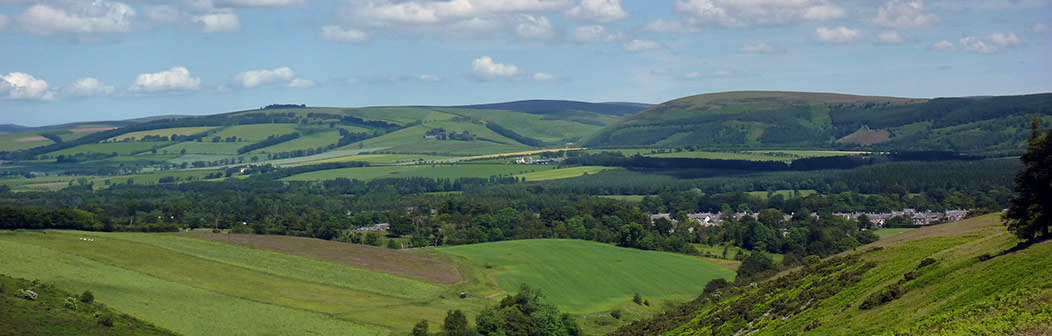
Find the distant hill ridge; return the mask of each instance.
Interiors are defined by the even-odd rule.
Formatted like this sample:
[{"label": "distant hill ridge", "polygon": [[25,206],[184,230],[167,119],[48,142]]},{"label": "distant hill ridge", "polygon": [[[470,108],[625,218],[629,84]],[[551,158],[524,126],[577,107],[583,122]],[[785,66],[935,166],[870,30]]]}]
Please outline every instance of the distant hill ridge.
[{"label": "distant hill ridge", "polygon": [[904,150],[942,150],[988,154],[1008,154],[1020,152],[1028,133],[1027,125],[1034,116],[1042,116],[1052,122],[1052,93],[1011,96],[925,99],[853,95],[830,93],[767,91],[735,91],[690,96],[659,104],[623,119],[586,138],[583,144],[589,147],[609,148],[624,147],[681,147],[692,146],[731,149],[766,148],[806,148]]}]

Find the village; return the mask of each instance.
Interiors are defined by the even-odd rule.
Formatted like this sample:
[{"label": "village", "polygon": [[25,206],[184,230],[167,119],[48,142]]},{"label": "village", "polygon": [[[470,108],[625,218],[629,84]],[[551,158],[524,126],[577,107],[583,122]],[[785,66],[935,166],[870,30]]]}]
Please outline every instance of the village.
[{"label": "village", "polygon": [[[884,228],[887,221],[894,217],[901,216],[907,218],[913,226],[923,226],[960,221],[966,217],[968,210],[948,210],[940,212],[927,210],[921,211],[907,208],[902,210],[882,213],[862,212],[834,212],[833,215],[852,220],[856,220],[864,214],[874,228]],[[703,212],[687,214],[687,219],[697,222],[701,227],[716,226],[720,225],[729,218],[721,213]],[[658,213],[650,215],[652,221],[662,219],[678,222],[670,213]],[[745,216],[751,216],[757,219],[758,213],[737,212],[733,215],[735,220],[739,220]],[[793,214],[783,215],[783,221],[792,220]],[[810,216],[818,218],[819,214],[811,212]]]}]

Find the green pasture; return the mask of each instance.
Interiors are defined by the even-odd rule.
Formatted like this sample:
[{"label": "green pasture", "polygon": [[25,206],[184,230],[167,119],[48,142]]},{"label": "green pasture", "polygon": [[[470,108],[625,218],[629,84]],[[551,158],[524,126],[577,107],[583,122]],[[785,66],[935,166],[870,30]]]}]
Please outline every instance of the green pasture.
[{"label": "green pasture", "polygon": [[106,141],[123,141],[130,138],[134,141],[137,141],[147,136],[161,136],[170,137],[173,135],[193,135],[209,131],[218,127],[181,127],[179,128],[171,128],[133,132],[127,133],[107,139]]},{"label": "green pasture", "polygon": [[[552,120],[551,116],[536,114],[495,110],[461,109],[453,109],[443,108],[438,110],[460,115],[471,116],[472,118],[495,122],[501,126],[524,136],[551,142],[571,138],[579,138],[599,131],[603,126],[582,123],[566,120]],[[618,119],[615,117],[587,112],[580,112],[589,119],[605,124],[610,124]]]},{"label": "green pasture", "polygon": [[456,116],[428,108],[404,107],[366,107],[364,108],[343,109],[344,113],[364,119],[369,120],[377,120],[399,124],[404,124],[413,122],[417,120],[424,122],[428,122],[450,120]]},{"label": "green pasture", "polygon": [[[244,141],[253,142],[264,140],[271,135],[278,136],[292,133],[297,131],[298,124],[250,124],[248,125],[238,125],[227,127],[211,135],[203,141],[208,142],[211,138],[217,136],[223,139],[231,137],[236,137]],[[242,146],[249,144],[243,143]]]},{"label": "green pasture", "polygon": [[560,179],[579,177],[584,175],[593,174],[608,170],[617,169],[621,168],[594,166],[580,166],[578,167],[573,167],[547,170],[517,175],[517,177],[523,178],[527,181],[540,181]]},{"label": "green pasture", "polygon": [[556,166],[544,165],[532,165],[528,166],[499,164],[444,164],[440,165],[413,165],[335,169],[311,172],[296,175],[281,179],[291,181],[312,181],[342,178],[365,180],[384,178],[420,177],[454,179],[464,177],[481,177],[517,175],[554,169]]},{"label": "green pasture", "polygon": [[877,235],[882,238],[896,235],[914,230],[913,228],[883,228],[872,231]]},{"label": "green pasture", "polygon": [[311,162],[313,164],[354,161],[369,162],[372,164],[389,165],[394,164],[411,164],[422,160],[425,162],[438,162],[456,158],[457,157],[425,155],[417,154],[360,154],[319,160]]},{"label": "green pasture", "polygon": [[295,139],[267,147],[256,150],[250,153],[276,153],[300,150],[314,149],[320,147],[324,148],[329,145],[335,145],[341,138],[340,134],[335,130],[327,130],[323,131],[319,131],[309,135],[305,135]]},{"label": "green pasture", "polygon": [[211,142],[209,138],[204,141],[200,142],[193,141],[181,142],[162,148],[170,153],[180,154],[184,149],[187,154],[202,154],[225,155],[238,155],[237,150],[242,147],[252,143],[250,142]]},{"label": "green pasture", "polygon": [[45,138],[29,141],[17,141],[21,139],[26,140],[38,137],[40,132],[24,132],[22,133],[14,133],[0,134],[0,151],[16,151],[21,150],[54,144],[53,141]]},{"label": "green pasture", "polygon": [[687,300],[695,298],[705,283],[714,278],[733,279],[734,271],[686,255],[624,248],[596,242],[577,240],[544,239],[540,240],[520,240],[477,244],[438,248],[443,251],[504,269],[492,275],[503,290],[514,293],[522,283],[541,289],[546,297],[546,301],[572,313],[586,313],[608,310],[632,299],[635,293],[651,298],[670,300]]},{"label": "green pasture", "polygon": [[133,152],[146,151],[158,146],[158,153],[162,152],[161,148],[172,144],[172,142],[155,142],[151,141],[143,142],[136,141],[134,142],[112,142],[92,144],[86,144],[48,153],[46,154],[51,156],[95,153],[110,154],[115,152],[119,155],[131,155]]}]

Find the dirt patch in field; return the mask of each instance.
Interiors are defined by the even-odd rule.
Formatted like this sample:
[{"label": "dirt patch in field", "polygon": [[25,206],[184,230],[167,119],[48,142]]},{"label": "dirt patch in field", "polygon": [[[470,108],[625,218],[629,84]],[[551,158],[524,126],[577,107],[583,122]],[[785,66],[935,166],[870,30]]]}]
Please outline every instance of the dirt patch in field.
[{"label": "dirt patch in field", "polygon": [[863,131],[859,131],[839,139],[838,142],[843,143],[852,143],[864,145],[869,145],[890,140],[890,132],[883,130],[865,130]]},{"label": "dirt patch in field", "polygon": [[344,243],[310,238],[280,236],[200,233],[182,233],[181,235],[196,238],[235,244],[248,247],[290,254],[372,270],[431,283],[444,284],[454,284],[465,280],[456,263],[408,252],[379,247]]},{"label": "dirt patch in field", "polygon": [[33,137],[28,137],[16,139],[15,141],[20,142],[31,142],[48,140],[47,138],[40,136],[35,136]]},{"label": "dirt patch in field", "polygon": [[71,129],[70,132],[73,133],[84,133],[102,131],[116,129],[116,127],[99,127],[97,128],[87,128]]}]

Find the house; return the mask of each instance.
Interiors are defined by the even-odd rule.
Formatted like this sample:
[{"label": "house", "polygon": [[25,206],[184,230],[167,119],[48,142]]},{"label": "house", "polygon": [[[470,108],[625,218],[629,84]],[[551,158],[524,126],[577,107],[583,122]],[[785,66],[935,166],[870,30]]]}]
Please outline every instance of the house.
[{"label": "house", "polygon": [[387,231],[391,228],[390,227],[389,223],[379,223],[374,225],[355,229],[354,231],[365,232],[383,232]]}]

